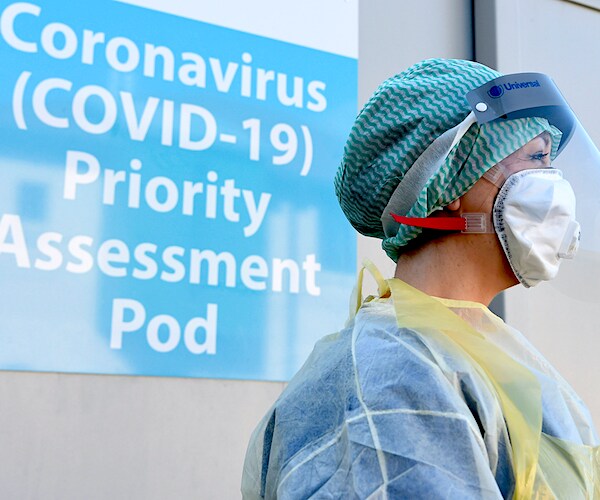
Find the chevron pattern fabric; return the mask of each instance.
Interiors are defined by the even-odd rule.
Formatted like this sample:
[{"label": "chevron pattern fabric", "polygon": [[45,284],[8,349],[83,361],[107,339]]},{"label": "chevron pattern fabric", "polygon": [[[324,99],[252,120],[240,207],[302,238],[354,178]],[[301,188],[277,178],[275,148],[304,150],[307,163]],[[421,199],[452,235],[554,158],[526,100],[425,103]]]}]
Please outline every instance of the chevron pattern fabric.
[{"label": "chevron pattern fabric", "polygon": [[[353,226],[362,234],[383,239],[382,247],[395,262],[406,244],[421,233],[422,229],[401,225],[395,237],[386,238],[380,218],[393,192],[413,163],[437,137],[462,122],[471,110],[464,96],[471,90],[499,76],[499,73],[481,64],[462,60],[430,59],[419,63],[384,82],[377,90],[358,115],[346,144],[342,161],[334,181],[336,193],[342,209]],[[540,118],[521,118],[472,126],[450,153],[439,170],[430,180],[407,215],[411,217],[425,217],[463,195],[487,170],[544,131],[549,131],[553,136],[553,144],[559,145],[555,138],[559,131]]]}]

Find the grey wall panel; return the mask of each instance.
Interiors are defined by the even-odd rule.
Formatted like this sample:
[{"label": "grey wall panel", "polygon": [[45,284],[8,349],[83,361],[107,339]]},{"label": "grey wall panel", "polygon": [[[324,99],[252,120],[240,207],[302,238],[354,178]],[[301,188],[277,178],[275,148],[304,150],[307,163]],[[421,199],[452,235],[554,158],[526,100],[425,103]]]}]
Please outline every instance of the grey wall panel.
[{"label": "grey wall panel", "polygon": [[[473,39],[471,5],[471,0],[455,0],[450,2],[446,0],[405,0],[401,1],[385,0],[364,0],[359,3],[359,109],[365,103],[383,80],[424,59],[437,57],[469,59],[473,58]],[[359,236],[358,243],[358,266],[366,257],[374,262],[386,278],[394,275],[395,263],[389,259],[381,249],[381,240]],[[374,281],[367,279],[365,283],[366,293],[374,293],[376,289]]]},{"label": "grey wall panel", "polygon": [[401,1],[379,0],[362,0],[359,5],[359,105],[363,104],[383,80],[407,68],[420,60],[437,57],[471,59],[473,54],[471,7],[471,0],[457,0],[450,2],[446,0],[405,0]]},{"label": "grey wall panel", "polygon": [[0,444],[0,498],[24,500],[177,499],[238,499],[243,458],[248,439],[253,428],[283,388],[283,384],[218,380],[24,373],[3,371],[0,375]]}]

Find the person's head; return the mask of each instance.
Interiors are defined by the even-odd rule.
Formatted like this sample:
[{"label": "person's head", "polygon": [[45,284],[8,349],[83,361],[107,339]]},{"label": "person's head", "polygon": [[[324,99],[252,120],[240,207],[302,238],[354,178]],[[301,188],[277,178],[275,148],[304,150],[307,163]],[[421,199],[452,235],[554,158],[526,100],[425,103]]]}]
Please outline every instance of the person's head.
[{"label": "person's head", "polygon": [[[352,225],[362,234],[382,238],[384,251],[396,262],[401,255],[448,233],[428,229],[430,220],[476,213],[483,214],[487,228],[481,232],[493,233],[492,215],[500,188],[509,176],[523,170],[546,169],[564,143],[562,133],[543,116],[518,114],[514,117],[501,116],[495,120],[477,120],[476,113],[483,114],[489,108],[483,101],[472,107],[465,96],[502,75],[489,68],[469,61],[433,59],[422,62],[383,83],[359,114],[346,145],[344,157],[335,179],[336,192],[342,208]],[[500,232],[495,245],[501,244],[506,253],[510,253],[506,241],[514,237]],[[527,279],[515,272],[520,281],[529,286]],[[502,194],[502,204],[506,196],[509,204],[512,196]],[[553,186],[558,180],[555,175],[550,175]],[[530,179],[526,177],[519,185],[527,184]],[[498,93],[489,93],[490,98],[496,98]],[[425,226],[418,222],[427,219]]]},{"label": "person's head", "polygon": [[490,273],[497,269],[504,274],[503,289],[519,283],[519,279],[515,276],[499,238],[493,227],[494,209],[498,201],[498,195],[509,177],[525,170],[551,169],[552,138],[548,132],[543,132],[501,161],[489,170],[464,194],[436,212],[432,213],[429,217],[438,219],[467,217],[473,214],[481,214],[484,218],[488,231],[472,234],[429,229],[424,229],[422,233],[407,244],[399,258],[419,250],[424,246],[446,239],[453,238],[463,249],[476,244],[479,256],[485,263],[485,267]]}]

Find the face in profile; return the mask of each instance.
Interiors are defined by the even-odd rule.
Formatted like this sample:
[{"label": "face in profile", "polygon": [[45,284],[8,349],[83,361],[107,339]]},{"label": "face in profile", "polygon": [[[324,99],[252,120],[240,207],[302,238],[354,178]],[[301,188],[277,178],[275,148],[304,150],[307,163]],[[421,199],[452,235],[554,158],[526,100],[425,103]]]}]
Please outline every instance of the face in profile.
[{"label": "face in profile", "polygon": [[533,139],[501,161],[486,173],[471,189],[467,194],[462,197],[462,212],[476,212],[491,213],[495,198],[507,178],[516,173],[528,169],[538,169],[551,168],[551,153],[552,147],[551,138],[549,132],[544,132]]},{"label": "face in profile", "polygon": [[551,158],[550,156],[552,147],[550,133],[544,132],[501,161],[484,174],[484,178],[500,189],[509,176],[520,171],[528,169],[551,168]]}]

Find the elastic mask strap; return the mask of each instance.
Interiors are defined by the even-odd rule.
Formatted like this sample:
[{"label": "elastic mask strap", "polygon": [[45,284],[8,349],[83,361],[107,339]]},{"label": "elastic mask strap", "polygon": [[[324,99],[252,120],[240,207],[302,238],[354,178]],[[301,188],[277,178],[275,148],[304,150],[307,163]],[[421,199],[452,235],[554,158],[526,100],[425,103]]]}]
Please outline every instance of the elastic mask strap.
[{"label": "elastic mask strap", "polygon": [[483,177],[496,186],[496,187],[501,188],[505,181],[507,176],[506,173],[506,169],[501,162],[492,167],[483,174]]},{"label": "elastic mask strap", "polygon": [[346,322],[347,327],[353,320],[363,303],[362,291],[363,285],[364,270],[367,269],[371,274],[375,280],[378,286],[379,297],[386,297],[390,295],[390,289],[388,283],[372,261],[365,259],[361,268],[359,271],[356,284],[351,295],[349,307],[349,316]]},{"label": "elastic mask strap", "polygon": [[421,218],[400,216],[392,213],[391,215],[396,222],[410,226],[424,228],[449,231],[460,231],[466,234],[486,234],[495,232],[492,220],[491,214],[479,213],[465,213],[457,217],[431,217]]}]

